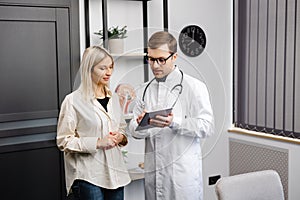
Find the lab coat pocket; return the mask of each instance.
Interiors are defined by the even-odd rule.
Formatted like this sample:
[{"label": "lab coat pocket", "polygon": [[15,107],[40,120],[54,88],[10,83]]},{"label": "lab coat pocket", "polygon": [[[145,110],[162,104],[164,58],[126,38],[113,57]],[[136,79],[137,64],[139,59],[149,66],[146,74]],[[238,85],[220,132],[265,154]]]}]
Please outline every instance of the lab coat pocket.
[{"label": "lab coat pocket", "polygon": [[181,188],[190,188],[195,186],[199,186],[200,183],[201,185],[201,172],[202,168],[201,163],[201,159],[200,155],[196,154],[192,154],[194,155],[184,155],[174,163],[173,167],[174,185]]}]

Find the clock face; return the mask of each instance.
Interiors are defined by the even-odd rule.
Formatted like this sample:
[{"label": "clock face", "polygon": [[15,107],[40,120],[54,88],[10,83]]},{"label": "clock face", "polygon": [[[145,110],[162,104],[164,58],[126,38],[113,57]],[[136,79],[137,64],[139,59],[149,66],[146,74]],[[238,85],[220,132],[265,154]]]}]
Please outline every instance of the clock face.
[{"label": "clock face", "polygon": [[195,25],[190,25],[183,28],[179,36],[178,42],[181,50],[184,54],[191,57],[195,57],[201,54],[203,51],[205,47],[206,43],[206,37],[204,32],[199,26]]}]

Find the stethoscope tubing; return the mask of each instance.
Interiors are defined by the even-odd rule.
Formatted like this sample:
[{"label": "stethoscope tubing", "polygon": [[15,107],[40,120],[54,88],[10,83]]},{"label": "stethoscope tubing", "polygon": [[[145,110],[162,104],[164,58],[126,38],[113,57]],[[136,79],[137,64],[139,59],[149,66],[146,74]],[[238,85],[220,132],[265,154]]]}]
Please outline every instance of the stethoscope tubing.
[{"label": "stethoscope tubing", "polygon": [[[181,95],[183,88],[182,84],[183,80],[183,74],[182,70],[179,69],[179,70],[181,74],[181,79],[179,84],[174,85],[170,91],[171,93],[176,87],[180,87],[179,93],[176,99],[172,105],[172,109],[174,107],[178,100],[180,95]],[[144,102],[146,92],[151,83],[156,79],[154,77],[146,86],[143,92],[142,101]]]}]

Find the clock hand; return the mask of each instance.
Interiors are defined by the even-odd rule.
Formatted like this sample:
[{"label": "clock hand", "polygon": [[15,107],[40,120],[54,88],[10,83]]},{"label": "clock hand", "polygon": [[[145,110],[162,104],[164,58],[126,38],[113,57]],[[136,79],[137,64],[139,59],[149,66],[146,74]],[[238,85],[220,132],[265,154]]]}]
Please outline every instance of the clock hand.
[{"label": "clock hand", "polygon": [[195,30],[193,28],[192,33],[192,39],[194,42],[194,34]]},{"label": "clock hand", "polygon": [[195,29],[190,30],[192,31],[192,38],[191,36],[192,40],[191,42],[187,44],[189,46],[190,45],[195,41],[194,38]]}]

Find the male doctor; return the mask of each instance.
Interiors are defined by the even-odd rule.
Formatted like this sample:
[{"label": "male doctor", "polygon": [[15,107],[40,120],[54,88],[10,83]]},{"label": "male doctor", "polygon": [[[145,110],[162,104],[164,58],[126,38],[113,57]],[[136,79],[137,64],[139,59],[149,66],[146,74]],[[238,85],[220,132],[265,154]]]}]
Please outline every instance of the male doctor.
[{"label": "male doctor", "polygon": [[[182,72],[174,63],[177,57],[177,42],[173,35],[167,32],[161,31],[153,34],[148,41],[148,47],[147,60],[155,77],[154,79],[142,85],[137,91],[138,100],[134,109],[134,119],[131,120],[129,127],[132,136],[136,138],[145,139],[145,192],[147,200],[203,200],[202,164],[201,147],[200,142],[202,138],[209,136],[214,133],[214,119],[208,91],[204,83]],[[151,111],[173,107],[172,112],[168,115],[158,115],[148,121],[154,128],[137,131],[135,130],[147,111]]]}]

